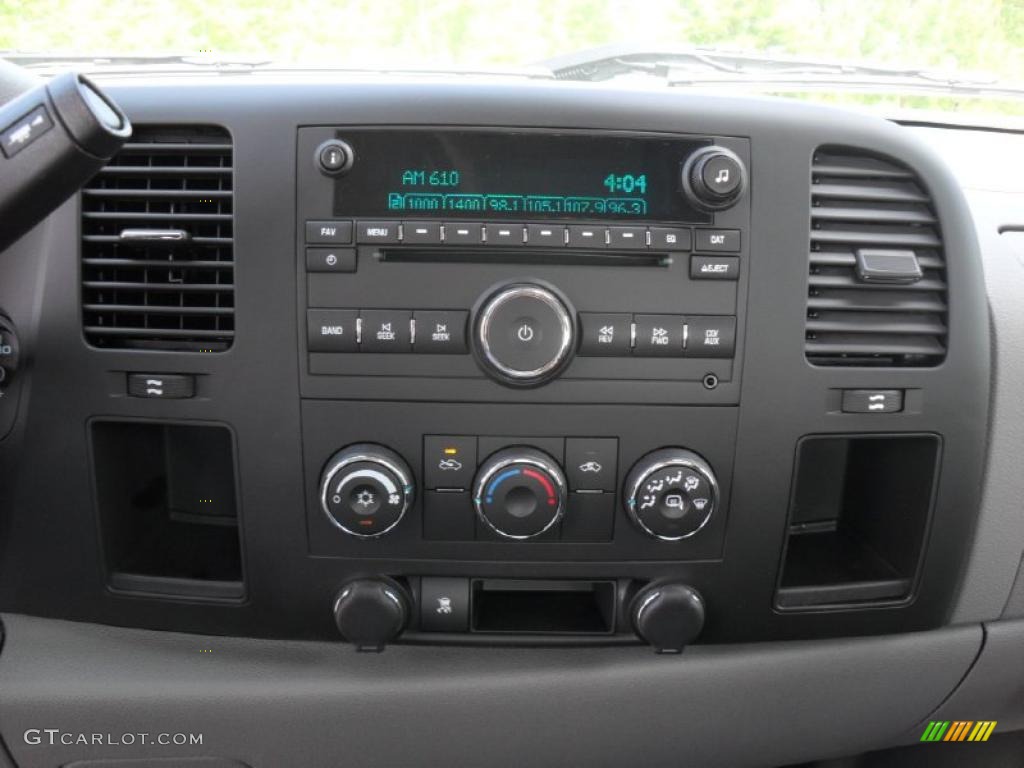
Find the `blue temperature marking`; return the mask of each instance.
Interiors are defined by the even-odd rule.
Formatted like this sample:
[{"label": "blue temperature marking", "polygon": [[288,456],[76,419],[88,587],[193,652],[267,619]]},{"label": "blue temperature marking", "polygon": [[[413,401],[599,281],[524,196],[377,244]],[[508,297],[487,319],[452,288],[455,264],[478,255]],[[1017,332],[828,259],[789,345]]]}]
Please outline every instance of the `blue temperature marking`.
[{"label": "blue temperature marking", "polygon": [[487,502],[489,504],[493,502],[493,493],[495,488],[506,479],[520,473],[521,469],[510,469],[495,477],[489,484],[486,490]]}]

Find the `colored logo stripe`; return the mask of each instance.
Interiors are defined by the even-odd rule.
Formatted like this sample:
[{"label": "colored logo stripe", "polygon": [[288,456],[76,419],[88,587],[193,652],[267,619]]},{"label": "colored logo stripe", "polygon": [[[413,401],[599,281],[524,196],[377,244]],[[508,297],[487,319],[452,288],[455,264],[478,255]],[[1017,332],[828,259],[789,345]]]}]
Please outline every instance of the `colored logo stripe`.
[{"label": "colored logo stripe", "polygon": [[920,741],[925,742],[961,742],[965,741],[982,742],[987,741],[993,732],[998,721],[930,721],[922,734]]},{"label": "colored logo stripe", "polygon": [[931,721],[921,737],[921,741],[940,741],[950,725],[949,721]]}]

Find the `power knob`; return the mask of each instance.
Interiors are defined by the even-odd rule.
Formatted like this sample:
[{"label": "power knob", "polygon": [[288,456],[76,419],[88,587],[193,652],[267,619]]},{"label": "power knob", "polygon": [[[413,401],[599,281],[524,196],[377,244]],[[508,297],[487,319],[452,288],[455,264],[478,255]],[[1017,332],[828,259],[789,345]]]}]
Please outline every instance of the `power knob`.
[{"label": "power knob", "polygon": [[696,151],[685,161],[681,174],[682,189],[689,202],[700,210],[711,212],[727,209],[736,203],[745,189],[747,182],[746,169],[741,159],[731,150],[718,146],[709,146]]},{"label": "power knob", "polygon": [[534,282],[504,284],[483,297],[475,311],[474,324],[474,353],[479,365],[493,378],[505,385],[516,387],[538,386],[557,376],[568,363],[575,345],[575,314],[570,308],[567,300],[550,287]]}]

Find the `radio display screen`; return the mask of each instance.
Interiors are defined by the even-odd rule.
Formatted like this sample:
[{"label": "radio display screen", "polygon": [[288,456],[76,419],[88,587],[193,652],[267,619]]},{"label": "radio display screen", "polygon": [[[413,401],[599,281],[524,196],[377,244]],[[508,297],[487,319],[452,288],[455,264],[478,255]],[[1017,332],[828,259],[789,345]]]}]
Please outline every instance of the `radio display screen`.
[{"label": "radio display screen", "polygon": [[334,211],[338,217],[386,218],[642,220],[704,222],[710,218],[688,205],[681,193],[680,171],[688,155],[707,142],[659,136],[522,131],[387,129],[339,130],[337,137],[351,145],[355,155],[353,167],[336,181]]}]

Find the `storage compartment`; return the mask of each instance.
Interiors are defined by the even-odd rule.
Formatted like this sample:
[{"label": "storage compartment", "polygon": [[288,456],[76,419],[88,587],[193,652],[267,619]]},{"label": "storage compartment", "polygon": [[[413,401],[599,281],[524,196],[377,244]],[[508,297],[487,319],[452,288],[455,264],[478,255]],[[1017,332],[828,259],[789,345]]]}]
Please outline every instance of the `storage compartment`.
[{"label": "storage compartment", "polygon": [[92,444],[97,500],[108,583],[113,590],[165,595],[238,600],[244,595],[236,490],[234,448],[231,432],[224,426],[102,421],[92,422]]},{"label": "storage compartment", "polygon": [[486,633],[597,634],[611,634],[615,625],[615,582],[609,581],[476,580],[472,586],[472,631]]},{"label": "storage compartment", "polygon": [[804,438],[799,445],[788,533],[776,603],[780,609],[793,609],[879,601],[895,601],[910,598],[926,538],[939,460],[940,440],[936,435],[865,435]]}]

